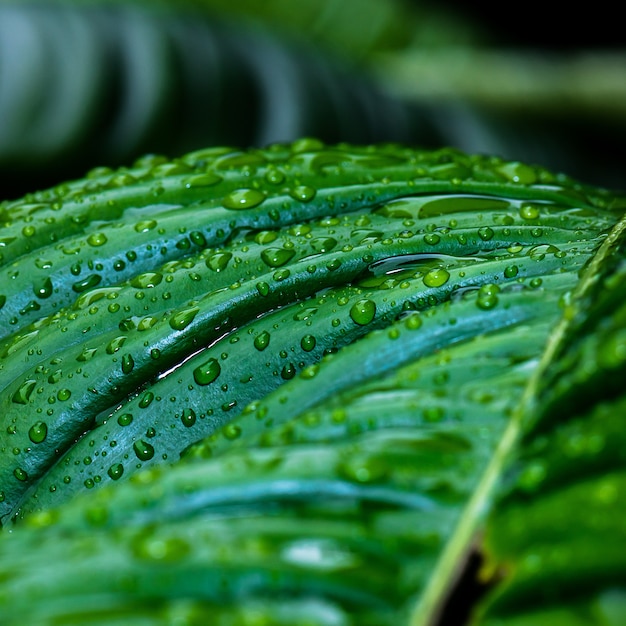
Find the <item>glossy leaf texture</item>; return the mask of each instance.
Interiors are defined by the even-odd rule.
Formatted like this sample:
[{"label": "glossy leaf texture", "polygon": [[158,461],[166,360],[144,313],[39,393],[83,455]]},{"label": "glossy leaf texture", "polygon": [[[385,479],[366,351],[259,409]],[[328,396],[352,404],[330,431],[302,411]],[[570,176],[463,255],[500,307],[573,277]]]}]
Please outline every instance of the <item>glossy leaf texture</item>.
[{"label": "glossy leaf texture", "polygon": [[[4,523],[16,522],[0,539],[0,608],[6,624],[261,624],[388,625],[426,623],[434,618],[471,546],[514,442],[511,429],[532,420],[520,418],[545,347],[570,344],[559,322],[581,295],[580,279],[611,267],[624,199],[536,167],[448,150],[429,152],[394,146],[324,146],[313,139],[257,150],[214,149],[192,154],[174,163],[142,163],[131,169],[94,176],[3,207],[8,234],[6,267],[30,279],[36,259],[50,259],[52,290],[47,311],[11,314],[1,354],[0,488]],[[74,260],[101,279],[77,291],[71,277]],[[49,243],[51,217],[63,226],[58,240]],[[0,284],[7,290],[18,280],[7,275]],[[100,262],[85,251],[103,249]]]},{"label": "glossy leaf texture", "polygon": [[625,399],[623,382],[625,370],[624,333],[626,282],[625,250],[622,223],[610,242],[611,254],[603,265],[591,265],[570,305],[560,331],[539,372],[526,405],[527,421],[521,448],[507,478],[506,487],[487,528],[488,570],[501,578],[477,620],[481,624],[618,625],[626,620],[626,556],[623,549],[626,539],[626,488],[624,440]]}]

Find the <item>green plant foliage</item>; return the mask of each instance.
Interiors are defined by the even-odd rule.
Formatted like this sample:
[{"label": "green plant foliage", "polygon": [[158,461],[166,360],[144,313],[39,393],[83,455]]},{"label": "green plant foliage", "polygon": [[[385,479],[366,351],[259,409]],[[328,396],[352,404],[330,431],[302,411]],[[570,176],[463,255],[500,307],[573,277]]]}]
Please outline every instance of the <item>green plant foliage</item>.
[{"label": "green plant foliage", "polygon": [[[7,529],[0,538],[0,606],[5,624],[214,624],[388,625],[432,623],[496,501],[487,529],[488,568],[506,578],[476,618],[489,623],[512,617],[536,624],[520,611],[561,611],[568,588],[586,586],[593,610],[619,617],[623,557],[612,547],[619,538],[620,477],[600,476],[607,468],[618,473],[622,455],[618,434],[623,347],[621,216],[626,199],[536,167],[452,150],[423,151],[397,146],[328,146],[305,139],[260,150],[206,149],[170,162],[146,159],[119,171],[94,170],[88,178],[0,205],[5,224],[0,286],[5,333],[0,345],[0,514]],[[604,541],[592,517],[579,516],[583,528],[563,535],[565,557],[538,556],[539,537],[557,532],[560,513],[600,494],[614,510]],[[591,558],[595,583],[567,551]],[[546,561],[546,572],[516,566]],[[568,456],[569,444],[578,441],[579,457]]]}]

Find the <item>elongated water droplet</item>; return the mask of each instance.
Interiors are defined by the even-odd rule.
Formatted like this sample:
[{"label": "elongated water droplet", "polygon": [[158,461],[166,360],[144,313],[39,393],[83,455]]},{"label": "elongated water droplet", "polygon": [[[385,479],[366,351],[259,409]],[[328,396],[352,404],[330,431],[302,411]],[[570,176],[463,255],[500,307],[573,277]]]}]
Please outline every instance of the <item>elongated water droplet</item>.
[{"label": "elongated water droplet", "polygon": [[131,286],[132,286],[138,289],[145,289],[152,288],[158,285],[162,282],[163,278],[163,274],[156,272],[149,272],[140,274],[132,278],[130,282]]},{"label": "elongated water droplet", "polygon": [[122,358],[122,372],[125,374],[129,374],[133,369],[135,364],[133,358],[131,354],[125,354]]},{"label": "elongated water droplet", "polygon": [[112,339],[106,347],[106,352],[111,355],[118,351],[122,347],[125,342],[127,338],[126,336],[119,336],[119,337]]},{"label": "elongated water droplet", "polygon": [[102,277],[97,274],[92,274],[85,278],[80,281],[75,282],[72,286],[73,291],[80,293],[93,288],[97,286],[102,281]]},{"label": "elongated water droplet", "polygon": [[241,189],[232,192],[223,198],[222,204],[225,208],[234,210],[251,209],[261,204],[265,199],[265,195],[260,191],[252,189]]},{"label": "elongated water droplet", "polygon": [[228,252],[216,252],[208,257],[205,262],[206,266],[210,269],[217,272],[223,271],[227,267],[229,262],[232,257],[232,253]]},{"label": "elongated water droplet", "polygon": [[170,327],[174,330],[180,331],[184,329],[191,324],[194,319],[199,311],[199,307],[191,307],[191,308],[180,311],[171,317],[169,323]]},{"label": "elongated water droplet", "polygon": [[295,256],[295,251],[290,249],[278,248],[266,248],[261,253],[261,257],[265,264],[273,268],[282,266],[289,262]]},{"label": "elongated water droplet", "polygon": [[34,389],[36,385],[36,380],[27,380],[19,387],[12,397],[12,401],[13,403],[26,405],[27,404]]}]

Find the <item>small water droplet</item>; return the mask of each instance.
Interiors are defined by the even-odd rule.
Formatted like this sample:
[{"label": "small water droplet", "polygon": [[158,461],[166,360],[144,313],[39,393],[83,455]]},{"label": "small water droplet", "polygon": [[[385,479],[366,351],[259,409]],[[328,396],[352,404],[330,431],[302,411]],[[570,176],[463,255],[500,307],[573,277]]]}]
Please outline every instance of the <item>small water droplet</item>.
[{"label": "small water droplet", "polygon": [[266,248],[261,253],[261,257],[264,263],[270,267],[276,268],[284,265],[290,261],[295,255],[295,251],[283,248]]}]

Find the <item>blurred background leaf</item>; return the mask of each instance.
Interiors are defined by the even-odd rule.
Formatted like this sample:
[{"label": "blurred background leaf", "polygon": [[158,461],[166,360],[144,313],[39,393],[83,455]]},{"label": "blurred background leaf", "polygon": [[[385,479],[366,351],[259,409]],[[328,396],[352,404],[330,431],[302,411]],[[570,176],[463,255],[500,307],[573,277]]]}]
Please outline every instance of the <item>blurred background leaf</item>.
[{"label": "blurred background leaf", "polygon": [[0,180],[5,198],[84,174],[89,167],[122,165],[147,152],[162,152],[172,156],[210,144],[261,145],[312,134],[328,142],[346,141],[356,143],[399,141],[426,147],[453,145],[469,152],[495,153],[507,158],[540,163],[596,184],[622,188],[623,145],[626,134],[626,47],[605,6],[594,4],[594,10],[550,18],[538,1],[496,12],[488,3],[430,2],[403,0],[270,0],[261,3],[251,0],[159,0],[0,0]]}]

